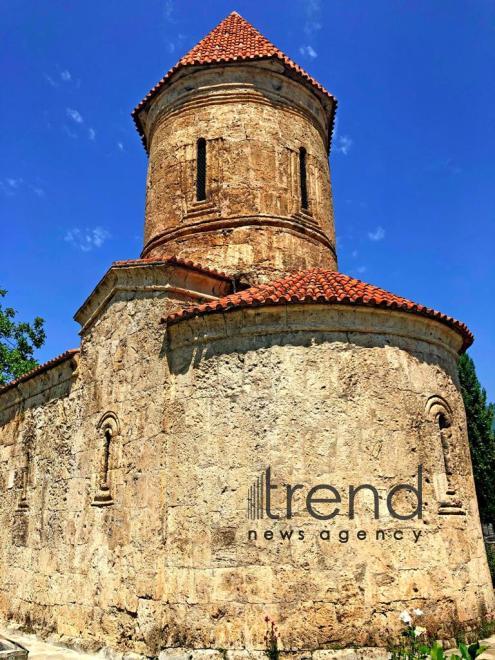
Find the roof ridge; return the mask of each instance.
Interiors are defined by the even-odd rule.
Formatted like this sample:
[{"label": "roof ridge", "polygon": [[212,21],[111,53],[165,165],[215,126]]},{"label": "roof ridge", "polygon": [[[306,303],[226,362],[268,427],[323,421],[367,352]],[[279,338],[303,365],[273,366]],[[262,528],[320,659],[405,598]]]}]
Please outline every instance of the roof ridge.
[{"label": "roof ridge", "polygon": [[465,324],[445,314],[371,284],[336,271],[322,268],[313,268],[305,271],[297,271],[268,283],[253,286],[249,288],[213,301],[187,307],[166,317],[161,320],[169,325],[188,319],[212,313],[229,311],[249,307],[305,303],[327,303],[377,307],[411,313],[432,318],[445,324],[459,332],[463,338],[462,352],[473,343],[473,336]]}]

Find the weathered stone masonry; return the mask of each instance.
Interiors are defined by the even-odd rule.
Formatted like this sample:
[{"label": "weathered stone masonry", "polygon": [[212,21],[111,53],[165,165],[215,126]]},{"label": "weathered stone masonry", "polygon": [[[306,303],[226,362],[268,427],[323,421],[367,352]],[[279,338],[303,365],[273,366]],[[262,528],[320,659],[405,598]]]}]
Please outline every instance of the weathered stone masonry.
[{"label": "weathered stone masonry", "polygon": [[[178,650],[225,649],[233,656],[264,649],[265,614],[277,620],[283,650],[308,653],[342,644],[380,645],[399,631],[398,612],[420,606],[430,629],[451,637],[453,624],[472,625],[495,609],[479,522],[456,359],[473,339],[466,327],[450,318],[337,272],[328,157],[335,99],[234,12],[184,57],[137,108],[134,115],[150,155],[143,258],[114,263],[75,316],[81,327],[81,346],[0,390],[0,613],[4,617],[90,648],[109,647],[146,656],[173,655]],[[320,521],[306,515],[297,496],[293,519],[250,519],[246,513],[248,488],[269,465],[276,483],[332,484],[342,492],[341,510],[334,520]],[[423,518],[394,520],[385,507],[387,492],[397,483],[414,483],[420,464],[423,470]],[[374,484],[380,495],[380,519],[373,518],[373,499],[363,494],[352,520],[346,515],[348,484]],[[205,200],[197,200],[198,139],[206,140]],[[402,511],[411,510],[411,494],[403,492],[394,503]],[[302,173],[306,173],[307,205],[303,205]],[[338,539],[341,530],[348,531],[347,543]]]}]

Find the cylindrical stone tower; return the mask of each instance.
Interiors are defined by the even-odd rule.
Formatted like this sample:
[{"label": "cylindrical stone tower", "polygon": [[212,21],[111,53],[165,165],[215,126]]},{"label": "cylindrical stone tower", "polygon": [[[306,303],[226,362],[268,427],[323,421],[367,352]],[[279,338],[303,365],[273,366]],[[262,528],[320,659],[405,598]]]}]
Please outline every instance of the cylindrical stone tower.
[{"label": "cylindrical stone tower", "polygon": [[143,257],[179,256],[222,269],[236,277],[253,282],[267,281],[281,274],[312,267],[336,268],[335,238],[328,156],[336,101],[330,94],[234,11],[182,59],[134,110],[134,117],[149,153]]}]

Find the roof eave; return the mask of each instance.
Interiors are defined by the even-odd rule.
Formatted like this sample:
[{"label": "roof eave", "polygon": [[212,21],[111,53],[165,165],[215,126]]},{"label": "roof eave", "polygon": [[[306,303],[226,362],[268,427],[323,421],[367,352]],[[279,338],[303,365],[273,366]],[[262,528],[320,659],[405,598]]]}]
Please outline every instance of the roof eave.
[{"label": "roof eave", "polygon": [[72,360],[75,356],[79,354],[79,349],[69,349],[63,353],[40,365],[22,375],[8,383],[4,385],[0,386],[0,395],[1,395],[23,383],[36,377],[68,360]]},{"label": "roof eave", "polygon": [[[326,111],[328,118],[328,138],[327,149],[329,153],[334,127],[337,104],[337,98],[320,85],[314,84],[310,79],[309,73],[305,75],[288,65],[284,59],[278,55],[267,56],[253,57],[242,59],[228,60],[206,63],[197,62],[185,64],[178,64],[169,71],[145,96],[132,111],[131,115],[142,143],[147,153],[149,153],[144,127],[141,119],[142,113],[148,109],[150,104],[163,89],[173,81],[179,71],[191,68],[207,68],[213,66],[225,66],[258,61],[275,60],[281,63],[288,74],[315,94]],[[327,108],[330,102],[331,107]]]}]

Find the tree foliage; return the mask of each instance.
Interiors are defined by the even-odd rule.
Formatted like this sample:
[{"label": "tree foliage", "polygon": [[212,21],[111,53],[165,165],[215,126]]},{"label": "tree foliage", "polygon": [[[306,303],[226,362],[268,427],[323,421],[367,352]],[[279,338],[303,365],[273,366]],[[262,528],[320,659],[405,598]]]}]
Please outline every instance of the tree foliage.
[{"label": "tree foliage", "polygon": [[495,523],[495,433],[494,429],[495,415],[495,405],[487,402],[487,396],[477,377],[474,362],[466,353],[459,358],[459,374],[462,394],[466,410],[468,432],[475,482],[482,523]]},{"label": "tree foliage", "polygon": [[[31,323],[15,321],[17,312],[11,307],[4,307],[0,302],[0,385],[7,383],[11,380],[17,378],[37,366],[38,362],[33,358],[34,350],[42,346],[45,340],[44,323],[43,318],[37,317]],[[0,289],[0,299],[6,296],[7,290]]]}]

